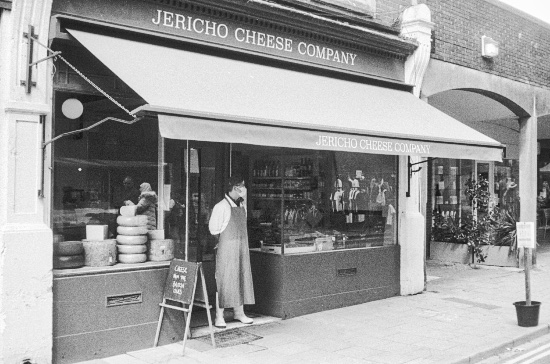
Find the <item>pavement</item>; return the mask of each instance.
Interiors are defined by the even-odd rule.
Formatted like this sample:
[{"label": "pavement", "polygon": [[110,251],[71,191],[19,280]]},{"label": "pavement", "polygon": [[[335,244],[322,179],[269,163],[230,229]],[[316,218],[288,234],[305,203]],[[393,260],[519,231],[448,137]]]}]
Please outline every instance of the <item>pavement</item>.
[{"label": "pavement", "polygon": [[193,332],[193,339],[187,341],[185,353],[181,342],[80,363],[85,364],[207,364],[214,363],[235,364],[324,363],[401,364],[442,364],[475,363],[497,353],[550,333],[550,234],[545,241],[539,241],[536,266],[531,271],[531,299],[542,302],[538,327],[519,327],[513,302],[525,300],[525,275],[523,269],[515,268],[480,266],[476,269],[467,265],[427,261],[428,288],[421,294],[402,296],[307,315],[291,319],[257,318],[255,324],[246,326],[229,321],[227,331],[216,330],[216,337],[230,334],[244,343],[223,347],[213,348],[207,339],[208,330],[203,328]]}]

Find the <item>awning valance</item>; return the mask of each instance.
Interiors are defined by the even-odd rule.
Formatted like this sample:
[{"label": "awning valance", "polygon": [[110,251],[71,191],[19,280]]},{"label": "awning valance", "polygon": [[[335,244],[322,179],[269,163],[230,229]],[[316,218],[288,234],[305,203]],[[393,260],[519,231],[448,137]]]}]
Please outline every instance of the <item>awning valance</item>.
[{"label": "awning valance", "polygon": [[149,103],[138,110],[158,113],[161,136],[169,138],[240,143],[324,150],[336,150],[399,155],[410,155],[500,161],[502,157],[502,145],[420,100],[408,92],[248,62],[76,30],[68,30],[71,34],[138,94]]}]

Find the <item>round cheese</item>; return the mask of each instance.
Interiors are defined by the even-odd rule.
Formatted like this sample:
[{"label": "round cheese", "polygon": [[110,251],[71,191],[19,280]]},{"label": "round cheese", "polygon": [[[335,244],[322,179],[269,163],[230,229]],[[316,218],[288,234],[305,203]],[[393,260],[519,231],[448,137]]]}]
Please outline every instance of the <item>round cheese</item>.
[{"label": "round cheese", "polygon": [[85,264],[87,266],[97,267],[102,266],[110,266],[116,264],[117,259],[116,240],[114,239],[109,239],[107,240],[98,241],[92,240],[84,240],[83,243],[84,250]]},{"label": "round cheese", "polygon": [[118,257],[118,261],[121,263],[127,263],[125,264],[132,263],[140,263],[144,262],[148,259],[147,258],[146,254],[119,254]]},{"label": "round cheese", "polygon": [[174,259],[174,241],[171,239],[163,239],[161,240],[151,240],[147,243],[148,251],[147,249],[148,256],[149,261],[166,261]]},{"label": "round cheese", "polygon": [[117,232],[118,234],[127,235],[145,235],[145,238],[147,238],[146,233],[147,235],[148,230],[146,226],[135,226],[131,227],[127,226],[118,226],[117,228]]},{"label": "round cheese", "polygon": [[149,218],[145,215],[138,215],[134,216],[118,216],[117,219],[117,224],[120,226],[134,227],[139,226],[143,226],[147,225],[148,219]]},{"label": "round cheese", "polygon": [[146,243],[147,241],[147,236],[145,235],[123,235],[119,234],[116,239],[117,243],[123,245],[142,245]]},{"label": "round cheese", "polygon": [[148,250],[147,249],[146,245],[117,245],[117,249],[119,254],[137,254],[144,253]]},{"label": "round cheese", "polygon": [[67,256],[77,255],[81,255],[84,250],[82,241],[54,241],[53,246],[53,251],[54,255]]},{"label": "round cheese", "polygon": [[73,255],[71,256],[53,256],[53,268],[56,269],[81,268],[80,267],[84,266],[84,256],[82,255]]}]

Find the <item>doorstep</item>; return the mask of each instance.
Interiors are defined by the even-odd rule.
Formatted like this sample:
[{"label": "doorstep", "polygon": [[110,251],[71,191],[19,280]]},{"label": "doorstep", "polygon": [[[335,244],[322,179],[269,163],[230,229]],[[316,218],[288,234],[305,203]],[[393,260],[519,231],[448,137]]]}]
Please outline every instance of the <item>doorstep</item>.
[{"label": "doorstep", "polygon": [[[270,316],[266,316],[245,311],[246,315],[255,321],[251,324],[244,324],[237,320],[233,320],[232,309],[224,309],[224,315],[226,323],[226,328],[218,328],[214,326],[213,327],[214,334],[215,333],[238,328],[254,326],[281,321],[283,319]],[[194,311],[192,315],[191,335],[193,339],[202,336],[210,335],[210,331],[206,310],[201,310],[196,312]],[[212,324],[214,324],[215,316],[215,309],[211,309]]]}]

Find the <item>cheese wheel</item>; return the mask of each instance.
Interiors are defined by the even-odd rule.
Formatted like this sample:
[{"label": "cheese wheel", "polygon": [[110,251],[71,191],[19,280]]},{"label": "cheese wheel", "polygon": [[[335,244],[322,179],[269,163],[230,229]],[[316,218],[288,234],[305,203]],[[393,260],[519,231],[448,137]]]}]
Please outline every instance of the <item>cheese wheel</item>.
[{"label": "cheese wheel", "polygon": [[125,235],[119,234],[116,239],[117,242],[122,245],[142,245],[146,243],[147,241],[147,236],[145,235]]},{"label": "cheese wheel", "polygon": [[147,249],[146,245],[117,245],[117,249],[119,254],[137,254],[144,253],[148,250]]},{"label": "cheese wheel", "polygon": [[119,262],[128,264],[133,263],[140,263],[144,262],[148,259],[147,258],[146,254],[119,254],[118,259]]},{"label": "cheese wheel", "polygon": [[97,267],[104,266],[110,266],[116,264],[117,259],[116,240],[114,239],[109,239],[107,240],[98,241],[90,240],[84,240],[83,242],[85,262],[83,263],[87,266]]},{"label": "cheese wheel", "polygon": [[148,230],[146,226],[131,226],[133,227],[127,226],[118,226],[117,228],[117,232],[118,234],[127,235],[145,235],[145,238],[147,238],[146,233],[147,235]]},{"label": "cheese wheel", "polygon": [[164,230],[149,230],[147,234],[148,234],[149,241],[150,240],[160,240],[165,239],[165,234]]},{"label": "cheese wheel", "polygon": [[84,266],[84,256],[82,255],[73,255],[71,256],[53,256],[53,268],[56,269],[79,268],[83,266]]},{"label": "cheese wheel", "polygon": [[120,209],[120,215],[125,216],[135,216],[136,214],[136,210],[137,206],[133,205],[134,206],[122,206]]},{"label": "cheese wheel", "polygon": [[120,226],[132,227],[143,226],[147,225],[148,219],[149,218],[145,215],[138,215],[134,216],[118,216],[117,219],[117,224]]},{"label": "cheese wheel", "polygon": [[82,241],[54,241],[53,246],[53,251],[54,255],[65,256],[82,255],[84,251]]},{"label": "cheese wheel", "polygon": [[163,261],[172,260],[174,257],[174,241],[171,239],[163,239],[161,240],[152,240],[148,241],[147,246],[148,259],[151,261]]}]

